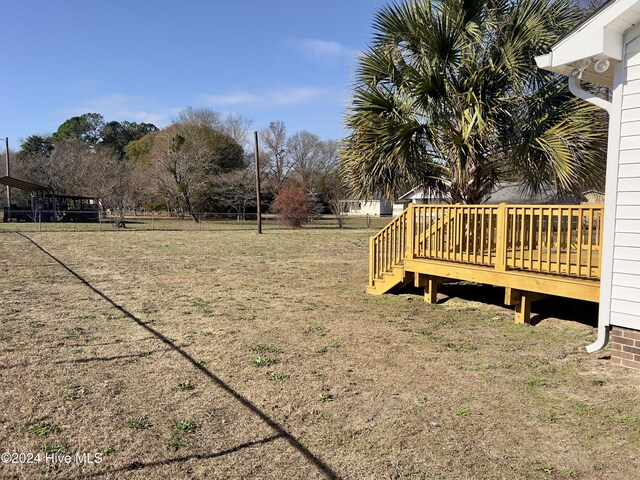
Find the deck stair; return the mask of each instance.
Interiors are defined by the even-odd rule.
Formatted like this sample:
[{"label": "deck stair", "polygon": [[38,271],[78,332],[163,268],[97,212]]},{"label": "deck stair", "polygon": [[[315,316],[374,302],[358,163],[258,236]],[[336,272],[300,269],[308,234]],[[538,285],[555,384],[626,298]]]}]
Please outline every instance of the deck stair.
[{"label": "deck stair", "polygon": [[425,286],[425,301],[435,301],[438,285],[446,281],[465,280],[505,287],[505,304],[516,306],[516,322],[528,322],[531,302],[550,294],[598,302],[599,291],[603,206],[567,205],[502,205],[411,205],[379,232],[370,239],[369,280],[366,292],[380,295],[413,282],[415,286]]}]

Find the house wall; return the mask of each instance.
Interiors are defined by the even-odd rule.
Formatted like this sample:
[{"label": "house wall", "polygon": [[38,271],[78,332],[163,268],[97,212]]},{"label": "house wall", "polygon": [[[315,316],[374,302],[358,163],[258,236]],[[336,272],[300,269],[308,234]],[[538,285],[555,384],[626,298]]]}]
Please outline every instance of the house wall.
[{"label": "house wall", "polygon": [[605,234],[603,248],[600,314],[601,320],[610,325],[640,330],[640,217],[638,213],[640,209],[640,37],[636,28],[634,38],[625,38],[625,52],[623,61],[617,70],[617,86],[614,82],[613,110],[611,119],[607,179],[607,193],[605,201]]},{"label": "house wall", "polygon": [[612,363],[636,369],[640,369],[640,331],[613,326],[611,333],[611,359]]},{"label": "house wall", "polygon": [[368,203],[363,205],[363,213],[368,213],[372,215],[392,215],[393,209],[392,202],[384,200],[379,200],[381,201],[371,202],[371,211],[365,210],[369,208]]},{"label": "house wall", "polygon": [[361,201],[354,204],[347,213],[355,215],[371,215],[375,216],[386,215],[391,215],[393,211],[392,203],[384,200],[375,200],[371,201]]},{"label": "house wall", "polygon": [[406,201],[408,202],[395,202],[393,205],[393,216],[395,217],[401,214],[408,206],[411,202]]}]

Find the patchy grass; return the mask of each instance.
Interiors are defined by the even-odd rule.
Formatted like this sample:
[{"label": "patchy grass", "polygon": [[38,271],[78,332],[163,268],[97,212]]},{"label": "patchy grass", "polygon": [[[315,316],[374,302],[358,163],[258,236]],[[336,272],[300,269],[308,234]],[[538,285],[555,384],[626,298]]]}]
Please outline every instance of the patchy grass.
[{"label": "patchy grass", "polygon": [[55,427],[53,424],[48,421],[42,421],[31,425],[28,428],[28,432],[33,435],[39,437],[43,437],[47,436],[54,431]]},{"label": "patchy grass", "polygon": [[61,443],[54,442],[45,444],[43,449],[45,453],[61,453],[65,451],[65,445]]},{"label": "patchy grass", "polygon": [[68,386],[63,394],[63,398],[66,400],[77,400],[79,397],[82,390],[82,387],[79,385],[72,385]]},{"label": "patchy grass", "polygon": [[178,389],[181,391],[190,391],[194,389],[195,387],[194,383],[190,381],[186,381],[178,384]]},{"label": "patchy grass", "polygon": [[285,382],[289,380],[290,376],[291,375],[282,374],[272,373],[270,377],[271,380],[278,382]]},{"label": "patchy grass", "polygon": [[151,427],[152,425],[151,421],[148,418],[144,417],[140,417],[140,418],[129,420],[126,423],[128,427],[135,429],[145,429]]},{"label": "patchy grass", "polygon": [[104,452],[102,464],[0,465],[0,478],[300,478],[409,478],[556,479],[637,478],[640,467],[640,405],[636,402],[640,373],[612,366],[604,353],[587,356],[582,347],[595,339],[595,328],[579,322],[591,315],[588,306],[567,301],[545,313],[535,327],[514,326],[512,309],[500,306],[503,291],[474,285],[445,285],[438,305],[426,305],[418,290],[377,297],[363,294],[367,276],[369,230],[304,229],[300,231],[268,230],[260,236],[227,223],[223,232],[206,223],[201,231],[54,231],[27,234],[84,280],[79,279],[29,241],[14,233],[0,233],[0,310],[0,358],[3,380],[0,390],[0,443],[14,451],[63,453]]},{"label": "patchy grass", "polygon": [[198,428],[198,424],[194,421],[184,420],[182,420],[178,422],[176,429],[181,432],[188,433],[194,433]]},{"label": "patchy grass", "polygon": [[277,364],[281,361],[278,358],[274,357],[259,357],[252,360],[251,363],[253,366],[257,367],[272,366]]},{"label": "patchy grass", "polygon": [[256,353],[281,353],[282,351],[281,349],[273,346],[271,346],[260,344],[254,344],[249,347],[251,351],[255,352]]},{"label": "patchy grass", "polygon": [[170,441],[169,446],[169,448],[174,451],[176,451],[186,446],[187,444],[186,440],[180,437],[175,437]]},{"label": "patchy grass", "polygon": [[334,399],[332,394],[328,392],[321,392],[318,396],[318,401],[322,403],[330,402]]}]

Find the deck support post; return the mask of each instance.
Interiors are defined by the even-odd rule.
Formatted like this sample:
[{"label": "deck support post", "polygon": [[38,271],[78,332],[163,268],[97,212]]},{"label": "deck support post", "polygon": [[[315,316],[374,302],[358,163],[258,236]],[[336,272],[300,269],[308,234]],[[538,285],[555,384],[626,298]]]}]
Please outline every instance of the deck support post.
[{"label": "deck support post", "polygon": [[549,297],[546,295],[541,293],[524,291],[511,288],[512,287],[505,287],[505,295],[504,304],[511,306],[515,305],[515,324],[530,324],[531,308],[532,302]]},{"label": "deck support post", "polygon": [[429,276],[425,288],[424,294],[425,302],[431,304],[437,304],[437,299],[438,285],[439,283],[437,278]]},{"label": "deck support post", "polygon": [[530,292],[521,292],[520,300],[515,306],[515,324],[530,324],[531,311],[532,295]]},{"label": "deck support post", "polygon": [[438,287],[443,284],[446,283],[447,279],[442,277],[435,276],[417,273],[414,273],[414,286],[417,288],[424,287],[424,302],[430,304],[437,304],[437,299]]},{"label": "deck support post", "polygon": [[432,304],[436,304],[437,300],[438,286],[443,283],[443,279],[439,277],[435,276],[427,275],[421,275],[417,274],[417,278],[420,278],[416,281],[415,286],[424,286],[424,297],[425,303]]}]

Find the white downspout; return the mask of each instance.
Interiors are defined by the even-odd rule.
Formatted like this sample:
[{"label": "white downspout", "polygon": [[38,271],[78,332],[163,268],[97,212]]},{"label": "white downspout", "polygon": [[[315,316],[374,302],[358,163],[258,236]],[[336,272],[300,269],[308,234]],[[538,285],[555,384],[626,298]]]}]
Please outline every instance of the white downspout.
[{"label": "white downspout", "polygon": [[[610,119],[613,107],[612,103],[582,89],[580,83],[581,71],[575,70],[568,78],[568,82],[569,88],[572,94],[592,104],[605,110],[609,115]],[[602,349],[607,345],[609,338],[609,325],[599,320],[598,325],[598,332],[596,341],[585,348],[588,353],[593,353]]]},{"label": "white downspout", "polygon": [[591,344],[586,346],[587,353],[592,353],[596,352],[600,350],[606,346],[609,340],[609,334],[610,326],[602,322],[598,322],[598,332],[597,337],[595,342]]}]

